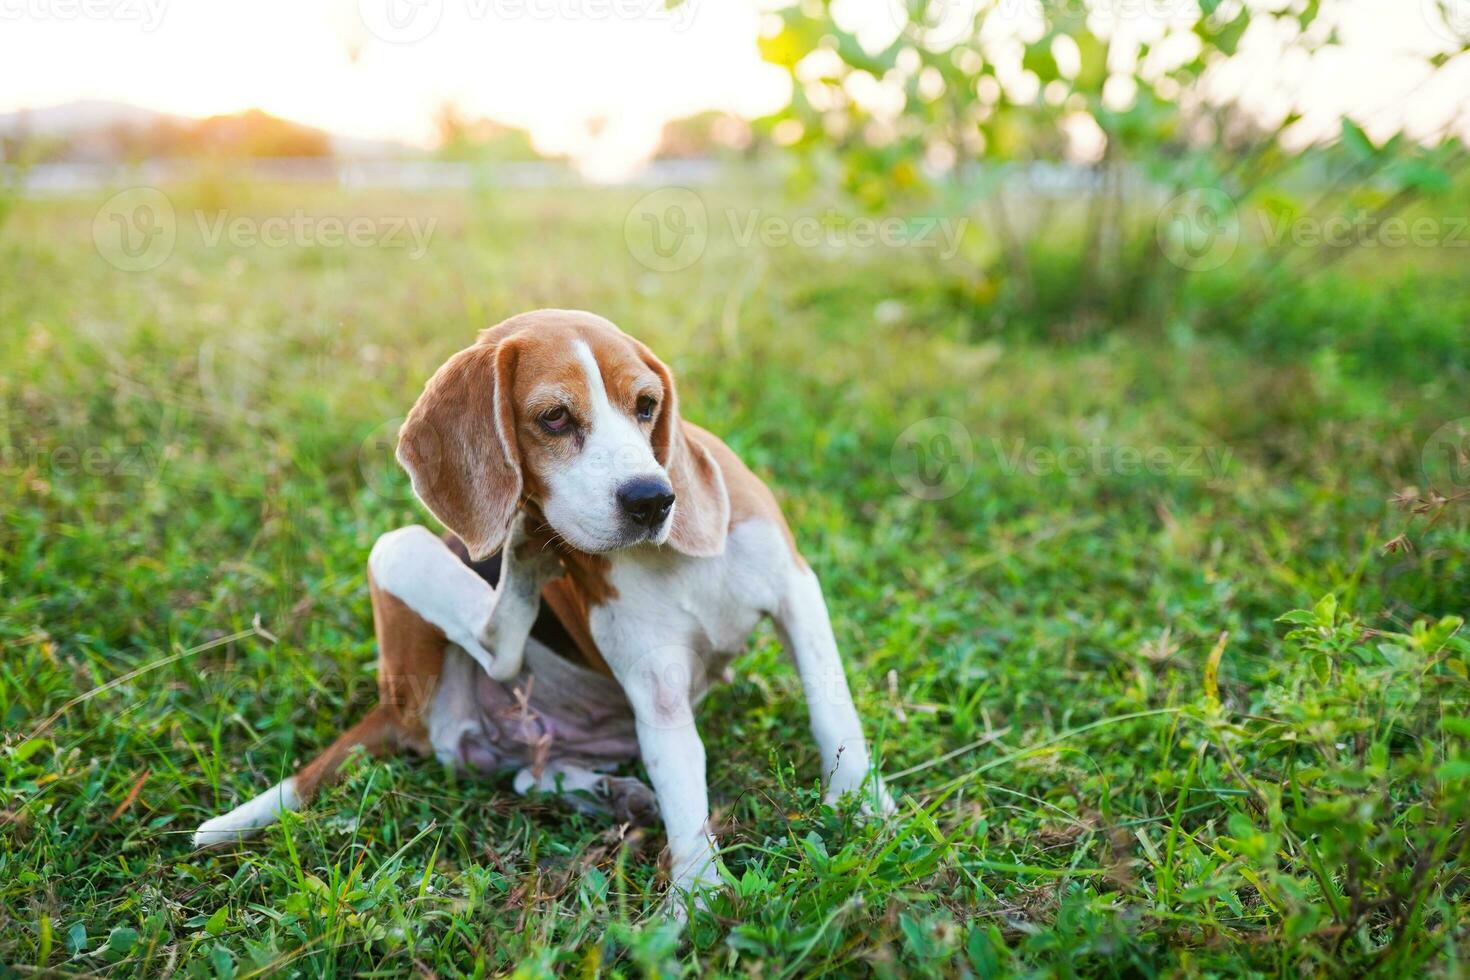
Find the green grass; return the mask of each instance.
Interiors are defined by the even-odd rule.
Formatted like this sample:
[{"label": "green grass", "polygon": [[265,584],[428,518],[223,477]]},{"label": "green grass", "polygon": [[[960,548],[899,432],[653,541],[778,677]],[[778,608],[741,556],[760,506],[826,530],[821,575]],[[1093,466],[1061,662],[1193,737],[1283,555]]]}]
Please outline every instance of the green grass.
[{"label": "green grass", "polygon": [[[624,215],[636,195],[609,191],[370,197],[213,183],[171,190],[183,217],[175,253],[155,271],[126,274],[101,261],[90,237],[97,200],[17,202],[0,232],[0,434],[6,453],[0,476],[0,718],[0,960],[21,972],[218,975],[579,974],[1088,974],[1382,973],[1459,975],[1470,949],[1466,819],[1470,819],[1470,646],[1454,618],[1470,607],[1470,540],[1462,507],[1414,519],[1387,502],[1402,486],[1426,487],[1422,447],[1439,425],[1467,414],[1462,272],[1384,268],[1280,293],[1237,331],[1197,328],[1191,315],[1097,333],[1071,346],[993,331],[985,311],[961,304],[928,254],[739,248],[719,224],[701,261],[675,274],[645,270],[624,246]],[[699,713],[730,886],[680,934],[657,918],[659,836],[619,830],[420,760],[364,761],[311,808],[246,848],[193,853],[189,832],[307,759],[375,700],[374,653],[363,566],[378,533],[425,517],[389,459],[384,437],[441,360],[504,314],[550,304],[598,310],[648,342],[677,368],[686,416],[718,432],[777,489],[805,554],[822,576],[856,695],[906,813],[882,826],[821,806],[816,761],[792,668],[764,630]],[[426,256],[378,248],[205,247],[195,230],[192,210],[437,217]],[[905,493],[899,434],[933,416],[959,420],[973,451],[957,493],[935,501]],[[1198,282],[1197,302],[1229,303],[1230,266]],[[1403,355],[1395,337],[1435,352],[1432,364]],[[1386,553],[1379,546],[1406,530],[1415,549]],[[712,215],[742,198],[710,196]],[[1157,450],[1152,470],[1127,461]]]}]

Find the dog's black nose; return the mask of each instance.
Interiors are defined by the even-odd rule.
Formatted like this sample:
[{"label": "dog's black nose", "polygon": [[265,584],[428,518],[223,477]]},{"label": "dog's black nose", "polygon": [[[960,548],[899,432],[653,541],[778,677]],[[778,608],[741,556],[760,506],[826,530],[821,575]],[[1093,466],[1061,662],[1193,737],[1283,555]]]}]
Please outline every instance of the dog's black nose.
[{"label": "dog's black nose", "polygon": [[675,501],[675,494],[667,482],[657,477],[631,480],[617,491],[617,499],[623,511],[635,524],[651,529],[659,526],[667,517]]}]

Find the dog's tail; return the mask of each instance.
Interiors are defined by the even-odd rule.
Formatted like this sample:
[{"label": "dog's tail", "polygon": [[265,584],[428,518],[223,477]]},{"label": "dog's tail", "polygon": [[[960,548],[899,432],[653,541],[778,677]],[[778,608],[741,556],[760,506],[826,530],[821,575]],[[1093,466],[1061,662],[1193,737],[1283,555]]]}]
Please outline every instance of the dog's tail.
[{"label": "dog's tail", "polygon": [[359,722],[345,732],[311,762],[294,774],[232,810],[203,823],[194,834],[193,843],[197,848],[239,841],[276,822],[282,812],[300,810],[321,787],[331,783],[352,751],[359,746],[375,756],[387,753],[399,745],[400,727],[397,713],[391,705],[379,704]]}]

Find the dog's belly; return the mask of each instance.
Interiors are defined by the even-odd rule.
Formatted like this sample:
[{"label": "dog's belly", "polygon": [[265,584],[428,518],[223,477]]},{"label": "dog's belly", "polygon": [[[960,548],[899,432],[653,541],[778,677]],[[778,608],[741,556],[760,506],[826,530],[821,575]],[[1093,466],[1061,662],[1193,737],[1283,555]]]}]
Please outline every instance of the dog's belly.
[{"label": "dog's belly", "polygon": [[567,761],[595,770],[612,768],[637,756],[638,746],[632,710],[616,682],[558,656],[533,638],[527,641],[525,667],[513,682],[503,683],[493,680],[457,646],[449,646],[428,720],[431,744],[437,757],[449,764],[486,772],[498,772],[529,767],[537,769],[552,761]]}]

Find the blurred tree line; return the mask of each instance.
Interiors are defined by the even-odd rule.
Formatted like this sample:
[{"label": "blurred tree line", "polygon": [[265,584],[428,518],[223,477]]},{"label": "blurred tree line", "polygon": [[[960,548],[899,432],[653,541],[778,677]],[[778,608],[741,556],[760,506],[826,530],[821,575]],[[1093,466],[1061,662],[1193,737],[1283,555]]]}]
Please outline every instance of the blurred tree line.
[{"label": "blurred tree line", "polygon": [[[1358,123],[1344,117],[1337,140],[1292,140],[1309,106],[1295,105],[1275,119],[1264,119],[1210,85],[1211,76],[1238,56],[1247,33],[1276,41],[1282,59],[1313,59],[1340,44],[1338,25],[1317,0],[1136,2],[1128,0],[893,0],[893,38],[875,43],[865,30],[845,27],[831,0],[804,0],[779,12],[779,22],[761,38],[762,55],[792,77],[791,104],[762,124],[776,142],[795,150],[797,189],[835,188],[862,208],[902,214],[973,215],[963,271],[950,282],[959,303],[1003,312],[1070,335],[1177,310],[1190,272],[1218,269],[1232,258],[1247,214],[1253,230],[1290,229],[1272,248],[1247,250],[1227,268],[1253,294],[1330,266],[1360,245],[1373,243],[1395,217],[1453,189],[1467,158],[1453,117],[1436,133],[1373,139]],[[1451,8],[1406,4],[1405,17],[1434,16],[1444,50],[1422,56],[1424,76],[1415,93],[1429,89],[1470,47]],[[1347,229],[1323,242],[1302,241],[1302,227]],[[1151,12],[1167,26],[1150,34],[1135,28]]]},{"label": "blurred tree line", "polygon": [[333,154],[331,139],[326,132],[274,116],[256,108],[241,112],[194,119],[159,115],[145,124],[118,122],[95,127],[83,127],[61,135],[34,135],[22,128],[0,140],[0,159],[34,165],[60,160],[135,161],[160,158],[237,159],[326,157]]}]

